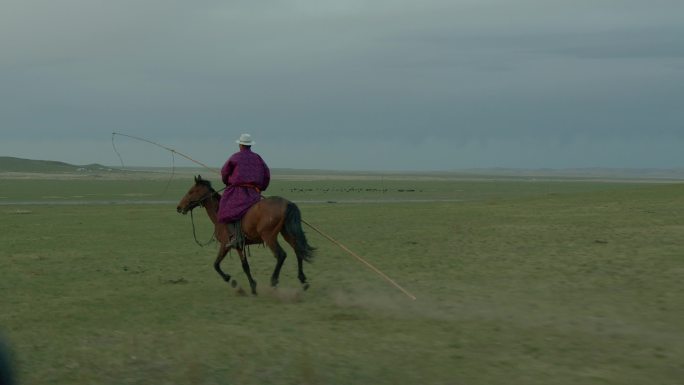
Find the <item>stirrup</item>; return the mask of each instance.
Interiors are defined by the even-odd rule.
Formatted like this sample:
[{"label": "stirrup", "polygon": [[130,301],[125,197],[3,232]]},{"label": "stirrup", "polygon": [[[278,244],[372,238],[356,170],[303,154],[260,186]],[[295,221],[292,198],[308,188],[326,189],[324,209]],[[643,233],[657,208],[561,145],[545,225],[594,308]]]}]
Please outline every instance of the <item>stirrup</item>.
[{"label": "stirrup", "polygon": [[239,245],[238,238],[236,237],[231,237],[233,238],[226,243],[227,248],[232,248],[236,250]]}]

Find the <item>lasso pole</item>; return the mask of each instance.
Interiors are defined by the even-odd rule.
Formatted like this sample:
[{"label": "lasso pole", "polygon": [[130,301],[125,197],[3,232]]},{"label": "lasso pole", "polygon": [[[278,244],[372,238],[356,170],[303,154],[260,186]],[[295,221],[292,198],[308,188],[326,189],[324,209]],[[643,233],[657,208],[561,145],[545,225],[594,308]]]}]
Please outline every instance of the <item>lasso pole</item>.
[{"label": "lasso pole", "polygon": [[214,172],[219,173],[219,169],[215,169],[180,152],[174,149],[152,141],[147,139],[135,136],[116,132],[112,132],[112,136],[118,135],[146,142],[154,145],[169,151],[173,153],[173,154],[177,154],[189,160],[210,170]]},{"label": "lasso pole", "polygon": [[369,262],[364,259],[349,249],[338,241],[331,237],[309,223],[302,219],[302,222],[321,235],[354,257],[369,268],[375,272],[391,284],[401,291],[412,300],[416,300],[415,296],[402,287],[396,282]]}]

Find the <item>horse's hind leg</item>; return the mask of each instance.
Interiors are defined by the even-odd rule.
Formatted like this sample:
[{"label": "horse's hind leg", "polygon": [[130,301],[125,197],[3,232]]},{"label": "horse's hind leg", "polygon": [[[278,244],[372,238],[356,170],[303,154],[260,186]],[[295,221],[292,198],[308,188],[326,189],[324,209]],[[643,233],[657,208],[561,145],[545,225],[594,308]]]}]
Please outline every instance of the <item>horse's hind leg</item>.
[{"label": "horse's hind leg", "polygon": [[304,290],[307,290],[310,286],[305,275],[303,271],[303,260],[301,257],[297,256],[298,268],[298,277],[301,283]]},{"label": "horse's hind leg", "polygon": [[[214,268],[217,272],[224,280],[226,282],[231,282],[231,275],[224,273],[220,267],[220,264],[225,257],[229,250],[229,248],[223,243],[220,247],[218,254],[214,263]],[[237,284],[234,279],[231,284],[234,289]]]},{"label": "horse's hind leg", "polygon": [[283,234],[284,239],[288,242],[293,249],[297,255],[298,271],[298,278],[300,281],[304,290],[308,289],[310,285],[307,281],[307,278],[303,271],[303,259],[296,251],[296,242],[294,238],[288,235]]},{"label": "horse's hind leg", "polygon": [[282,248],[274,237],[273,239],[266,243],[273,253],[277,261],[274,271],[271,278],[271,283],[272,287],[276,287],[279,281],[279,275],[282,267],[287,255],[283,248]]},{"label": "horse's hind leg", "polygon": [[256,287],[257,285],[256,281],[253,278],[251,274],[251,270],[246,256],[243,249],[236,249],[238,253],[242,263],[243,270],[245,273],[249,281],[251,289],[253,295],[257,295]]}]

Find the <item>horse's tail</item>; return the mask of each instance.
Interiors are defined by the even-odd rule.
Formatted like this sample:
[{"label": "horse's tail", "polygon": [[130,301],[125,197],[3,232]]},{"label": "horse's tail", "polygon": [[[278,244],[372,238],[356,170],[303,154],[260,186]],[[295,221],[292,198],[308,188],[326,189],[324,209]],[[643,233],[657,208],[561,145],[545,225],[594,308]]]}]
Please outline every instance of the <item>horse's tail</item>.
[{"label": "horse's tail", "polygon": [[302,227],[301,213],[297,205],[292,202],[288,202],[286,207],[284,227],[284,233],[291,237],[295,243],[294,248],[297,256],[308,262],[312,262],[314,255],[315,248],[309,245]]}]

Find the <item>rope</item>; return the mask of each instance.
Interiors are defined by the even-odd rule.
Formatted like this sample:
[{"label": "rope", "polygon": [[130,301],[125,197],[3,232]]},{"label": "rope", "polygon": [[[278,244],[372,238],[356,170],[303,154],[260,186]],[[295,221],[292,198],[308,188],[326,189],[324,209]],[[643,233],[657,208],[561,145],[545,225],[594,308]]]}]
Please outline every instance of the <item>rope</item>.
[{"label": "rope", "polygon": [[170,185],[175,175],[175,157],[174,152],[171,152],[172,164],[172,168],[170,176],[162,193],[161,194],[162,196],[166,194],[168,192],[169,188]]},{"label": "rope", "polygon": [[185,158],[214,172],[219,173],[219,170],[210,167],[205,164],[190,157],[174,149],[155,142],[147,139],[131,135],[114,132],[112,134],[112,142],[115,135],[123,136],[142,141],[149,143],[162,148],[171,152],[179,155]]},{"label": "rope", "polygon": [[[158,144],[158,146],[170,151],[171,155],[172,164],[171,173],[163,191],[160,194],[160,196],[164,196],[168,191],[171,183],[175,175],[175,156],[174,154],[178,152]],[[115,136],[117,135],[130,137],[135,139],[142,140],[149,143],[154,143],[145,139],[134,137],[127,135],[114,132],[113,131],[111,140],[113,149],[120,161],[122,170],[125,170],[125,166],[121,155],[116,146],[115,141]]]},{"label": "rope", "polygon": [[121,163],[121,168],[124,169],[126,169],[125,168],[122,157],[121,156],[115,144],[115,138],[116,132],[115,134],[113,131],[111,140],[113,149],[116,154],[118,157]]}]

